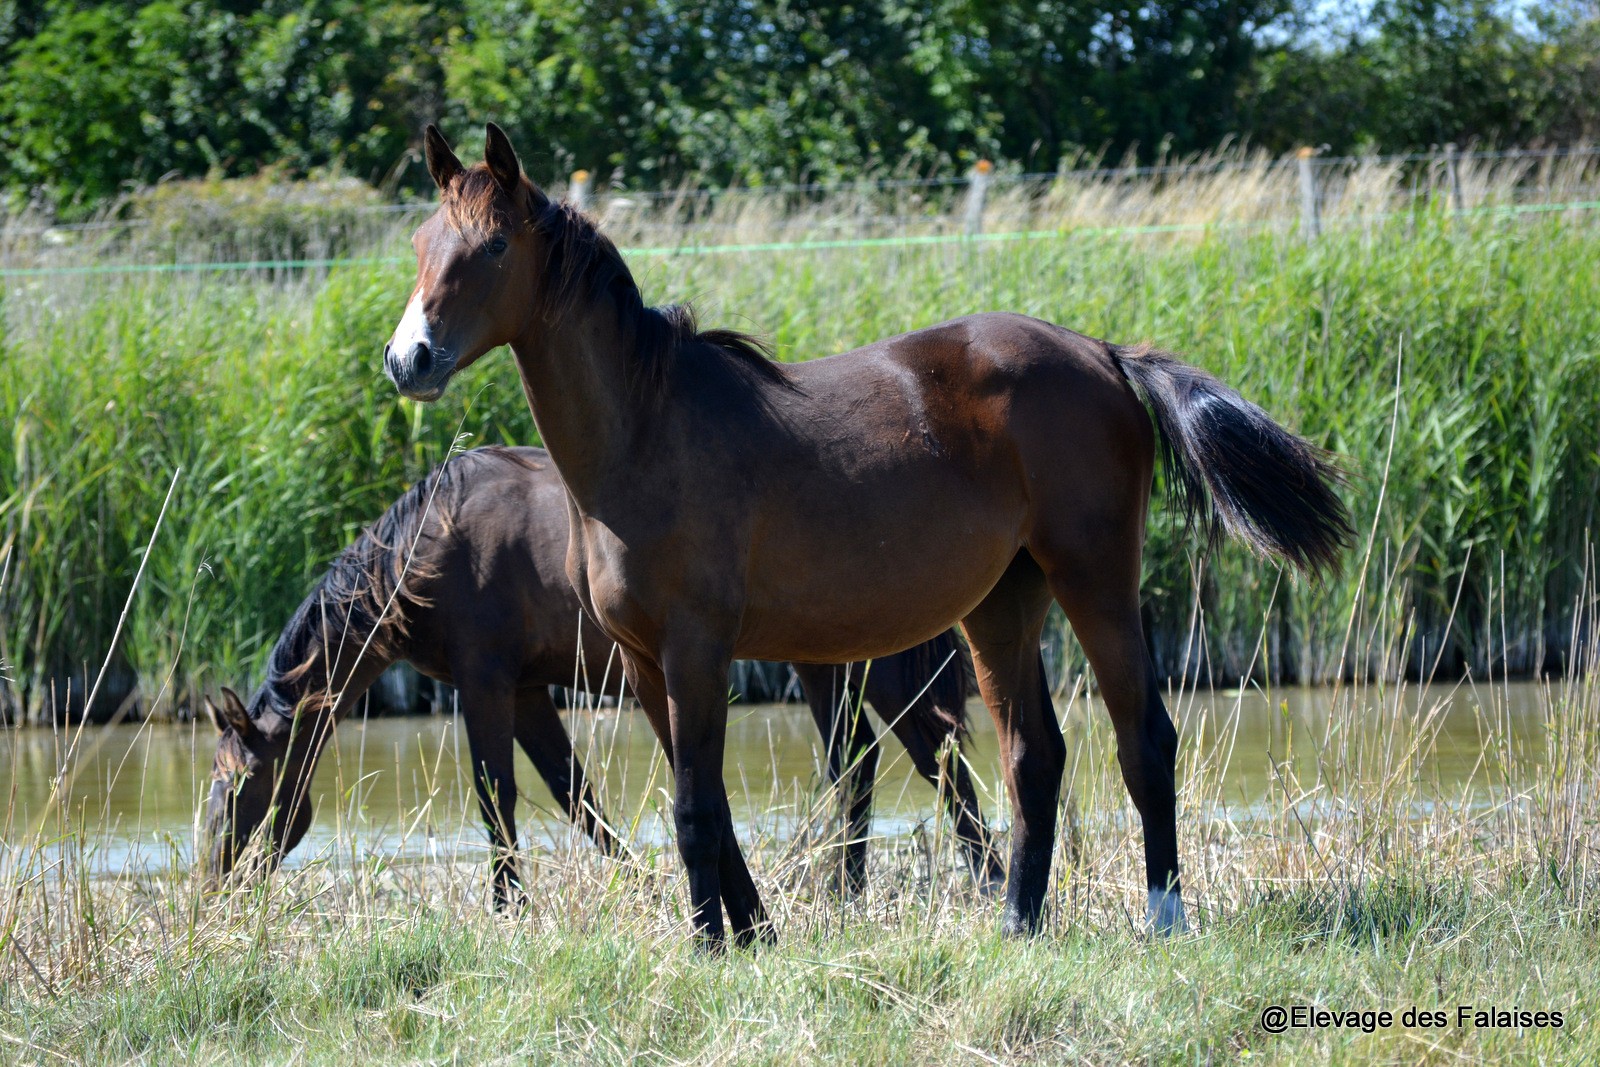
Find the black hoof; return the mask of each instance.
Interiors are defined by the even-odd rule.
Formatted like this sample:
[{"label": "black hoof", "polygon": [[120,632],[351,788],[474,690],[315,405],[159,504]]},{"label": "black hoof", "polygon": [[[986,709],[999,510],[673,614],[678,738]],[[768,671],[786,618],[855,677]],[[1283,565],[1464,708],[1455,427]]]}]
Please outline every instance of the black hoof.
[{"label": "black hoof", "polygon": [[1002,922],[1002,934],[1009,938],[1032,938],[1037,936],[1041,929],[1041,916],[1036,914],[1031,917],[1026,916],[1014,907],[1009,904],[1005,910]]},{"label": "black hoof", "polygon": [[496,914],[508,914],[521,912],[527,905],[527,898],[518,877],[513,876],[509,878],[497,878],[493,884],[493,906]]}]

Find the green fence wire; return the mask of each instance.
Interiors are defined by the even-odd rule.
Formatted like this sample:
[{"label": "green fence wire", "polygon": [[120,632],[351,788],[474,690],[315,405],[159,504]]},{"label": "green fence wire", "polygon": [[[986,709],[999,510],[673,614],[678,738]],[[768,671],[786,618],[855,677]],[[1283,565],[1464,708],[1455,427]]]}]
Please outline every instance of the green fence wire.
[{"label": "green fence wire", "polygon": [[[1007,242],[1103,236],[1131,236],[1247,228],[1290,227],[1298,224],[1298,220],[1260,220],[1256,221],[1154,224],[1122,227],[1084,227],[971,234],[941,234],[767,242],[763,243],[657,246],[622,249],[630,257],[678,256],[762,253]],[[410,257],[351,257],[140,264],[128,263],[22,268],[0,268],[0,278],[24,278],[85,275],[311,270],[364,265],[394,265],[411,262]],[[1559,203],[1487,206],[1454,211],[1458,217],[1506,216],[1600,209],[1600,200]],[[1358,221],[1384,221],[1404,213],[1382,213],[1358,217]]]}]

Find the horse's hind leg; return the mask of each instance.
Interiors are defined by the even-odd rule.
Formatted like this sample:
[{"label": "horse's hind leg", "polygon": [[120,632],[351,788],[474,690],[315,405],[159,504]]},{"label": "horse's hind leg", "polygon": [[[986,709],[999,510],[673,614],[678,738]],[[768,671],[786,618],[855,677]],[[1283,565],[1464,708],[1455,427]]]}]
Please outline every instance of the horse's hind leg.
[{"label": "horse's hind leg", "polygon": [[515,738],[550,789],[554,800],[595,843],[603,854],[613,857],[619,850],[619,844],[607,824],[547,688],[541,685],[525,687],[518,690],[515,721]]},{"label": "horse's hind leg", "polygon": [[1010,864],[1007,877],[1004,928],[1008,934],[1036,933],[1043,909],[1054,842],[1060,784],[1065,765],[1065,747],[1045,683],[1038,643],[1050,600],[1043,573],[1027,552],[1020,552],[998,584],[961,623],[972,649],[980,689],[997,727],[1001,759],[1014,810]]},{"label": "horse's hind leg", "polygon": [[841,788],[846,815],[846,838],[837,887],[843,896],[856,896],[865,888],[867,843],[879,753],[874,732],[863,716],[860,687],[849,682],[850,676],[866,668],[859,664],[843,665],[794,664],[812,714],[826,747],[829,783]]},{"label": "horse's hind leg", "polygon": [[1179,878],[1175,815],[1175,766],[1178,736],[1164,706],[1143,635],[1138,605],[1138,540],[1129,560],[1128,544],[1105,546],[1105,553],[1087,553],[1073,565],[1051,571],[1050,589],[1062,606],[1089,661],[1116,733],[1118,759],[1126,786],[1141,817],[1144,830],[1148,893],[1147,923],[1154,932],[1164,934],[1187,930]]},{"label": "horse's hind leg", "polygon": [[475,788],[480,808],[491,841],[491,876],[496,909],[503,909],[520,897],[521,890],[515,855],[516,839],[515,815],[516,791],[513,747],[515,698],[512,686],[496,681],[464,680],[460,686],[461,709],[467,732]]}]

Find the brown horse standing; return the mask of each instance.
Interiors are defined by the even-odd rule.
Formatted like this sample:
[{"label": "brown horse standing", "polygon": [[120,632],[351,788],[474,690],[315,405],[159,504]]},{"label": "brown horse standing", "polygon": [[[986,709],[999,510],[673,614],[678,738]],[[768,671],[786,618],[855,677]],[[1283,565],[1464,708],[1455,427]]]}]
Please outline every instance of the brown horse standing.
[{"label": "brown horse standing", "polygon": [[619,253],[578,210],[551,200],[524,177],[508,138],[491,124],[483,163],[466,169],[432,126],[425,147],[442,205],[414,234],[420,275],[383,361],[403,395],[436,400],[453,375],[496,346],[510,344],[539,430],[567,488],[573,528],[566,566],[586,610],[620,645],[629,680],[668,754],[675,776],[675,822],[697,927],[709,946],[723,943],[725,905],[739,944],[773,933],[733,832],[722,775],[728,662],[735,657],[827,662],[867,659],[912,646],[960,620],[973,650],[980,687],[997,727],[1014,813],[1004,927],[1017,933],[1037,930],[1046,894],[1065,749],[1042,675],[1038,641],[1052,596],[1063,608],[1090,661],[1117,735],[1119,765],[1144,825],[1150,925],[1165,932],[1184,927],[1175,826],[1175,730],[1164,708],[1141,628],[1138,584],[1147,508],[1158,444],[1186,512],[1308,570],[1334,564],[1351,531],[1326,458],[1211,376],[1158,352],[1125,348],[1014,314],[978,314],[872,344],[847,354],[781,368],[737,333],[698,330],[687,309],[647,307]]},{"label": "brown horse standing", "polygon": [[[559,804],[609,855],[618,847],[585,778],[548,688],[573,684],[597,692],[611,641],[585,618],[563,568],[569,535],[564,489],[542,449],[491,447],[456,456],[411,488],[338,558],[285,627],[271,655],[267,679],[247,708],[230,689],[212,715],[220,732],[205,827],[212,872],[229,874],[245,842],[274,812],[267,845],[274,859],[294,848],[310,824],[310,778],[331,730],[390,664],[405,660],[429,677],[457,686],[480,808],[492,841],[492,884],[497,903],[505,904],[517,887],[513,742],[521,746]],[[941,787],[975,875],[984,880],[1000,878],[969,776],[952,744],[965,730],[966,671],[958,639],[951,632],[871,666],[804,665],[801,682],[829,752],[829,780],[843,780],[848,829],[840,871],[844,889],[862,888],[877,754],[872,730],[859,711],[863,695],[901,738],[919,773]],[[579,678],[580,644],[589,660]]]}]

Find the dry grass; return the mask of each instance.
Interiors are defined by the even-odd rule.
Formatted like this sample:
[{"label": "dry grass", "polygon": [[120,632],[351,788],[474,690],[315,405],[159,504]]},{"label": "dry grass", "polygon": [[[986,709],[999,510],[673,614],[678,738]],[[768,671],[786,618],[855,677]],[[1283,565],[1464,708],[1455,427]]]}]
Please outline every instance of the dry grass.
[{"label": "dry grass", "polygon": [[[1156,167],[1104,167],[1094,158],[1071,159],[1054,177],[998,173],[990,181],[982,219],[985,233],[1147,230],[1200,233],[1210,229],[1289,232],[1303,225],[1301,178],[1296,160],[1235,147]],[[745,189],[643,194],[615,192],[599,197],[592,208],[619,245],[639,248],[952,235],[965,233],[966,183],[887,180],[817,191]],[[1443,158],[1366,158],[1314,161],[1319,219],[1327,229],[1368,227],[1434,200],[1477,212],[1524,206],[1600,200],[1600,156],[1584,145],[1558,155],[1462,155],[1453,176]]]},{"label": "dry grass", "polygon": [[[60,227],[28,214],[0,219],[0,269],[76,267],[105,262],[182,263],[324,259],[404,250],[404,239],[432,209],[433,203],[380,204],[376,192],[349,181],[288,183],[269,172],[251,179],[173,181],[120,199],[91,222]],[[988,233],[1148,230],[1201,233],[1211,229],[1288,232],[1304,225],[1300,171],[1296,159],[1233,146],[1152,166],[1110,165],[1090,154],[1067,160],[1054,175],[997,172],[989,179],[982,228]],[[968,178],[923,179],[881,174],[852,185],[674,189],[646,192],[604,188],[588,205],[618,245],[635,249],[959,235],[966,232]],[[1600,197],[1600,151],[1583,143],[1566,149],[1457,155],[1454,173],[1444,155],[1314,159],[1319,219],[1325,228],[1365,228],[1436,201],[1473,213],[1562,204],[1593,205]],[[569,194],[564,181],[546,186],[553,197]]]},{"label": "dry grass", "polygon": [[[973,891],[941,822],[875,844],[870,891],[847,903],[827,891],[836,842],[832,798],[805,782],[782,781],[744,836],[758,879],[783,933],[778,948],[718,960],[692,952],[678,862],[670,847],[640,846],[634,859],[611,863],[578,842],[523,853],[530,904],[512,917],[489,912],[480,847],[455,843],[448,830],[470,818],[454,778],[422,767],[423,794],[406,816],[413,840],[398,856],[363,848],[358,799],[331,844],[265,883],[219,896],[203,892],[180,841],[150,848],[116,875],[97,874],[93,851],[129,829],[80,821],[32,836],[14,823],[0,876],[0,962],[6,984],[0,1036],[17,1062],[320,1061],[482,1062],[505,1058],[694,1062],[1056,1062],[1305,1061],[1577,1060],[1600,1053],[1592,975],[1600,960],[1600,803],[1591,787],[1600,771],[1600,679],[1592,653],[1583,670],[1541,685],[1534,737],[1515,732],[1500,685],[1352,686],[1323,692],[1331,708],[1321,732],[1271,756],[1272,799],[1242,803],[1227,787],[1239,717],[1180,692],[1171,701],[1186,738],[1181,758],[1180,841],[1196,934],[1153,944],[1137,930],[1144,897],[1139,831],[1116,769],[1109,729],[1079,685],[1060,706],[1073,738],[1048,930],[1031,944],[999,939],[996,904]],[[1345,1009],[1445,1009],[1450,1026],[1265,1033],[1257,1020],[1269,1003]],[[1432,776],[1443,706],[1454,698],[1477,707],[1482,758],[1464,786]],[[589,754],[602,779],[644,773],[649,779],[625,824],[636,843],[668,820],[663,769],[611,766],[604,751]],[[1483,1029],[1456,1023],[1458,1005],[1563,1012],[1564,1028]],[[1592,626],[1594,596],[1580,610]]]}]

